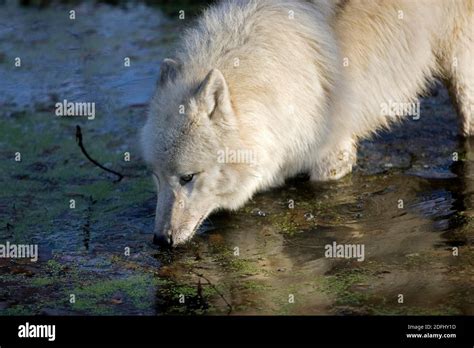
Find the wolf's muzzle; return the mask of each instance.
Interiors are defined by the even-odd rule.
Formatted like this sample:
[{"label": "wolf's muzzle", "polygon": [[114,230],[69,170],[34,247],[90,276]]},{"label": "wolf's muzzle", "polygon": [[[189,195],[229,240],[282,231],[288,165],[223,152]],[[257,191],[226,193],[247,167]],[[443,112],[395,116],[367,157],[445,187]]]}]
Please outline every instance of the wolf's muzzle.
[{"label": "wolf's muzzle", "polygon": [[170,248],[172,245],[172,241],[171,236],[168,236],[161,234],[160,235],[154,234],[153,240],[153,244],[157,245],[163,248]]}]

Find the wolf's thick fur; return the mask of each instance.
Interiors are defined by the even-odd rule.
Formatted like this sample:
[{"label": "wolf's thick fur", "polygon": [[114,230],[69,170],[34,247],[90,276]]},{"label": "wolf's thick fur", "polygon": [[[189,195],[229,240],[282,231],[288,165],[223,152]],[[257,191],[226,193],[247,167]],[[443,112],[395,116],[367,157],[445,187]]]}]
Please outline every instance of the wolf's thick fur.
[{"label": "wolf's thick fur", "polygon": [[[145,158],[154,168],[159,186],[156,227],[158,235],[169,237],[176,244],[188,240],[204,217],[217,208],[234,209],[240,207],[257,191],[283,183],[285,179],[300,172],[309,172],[313,180],[337,179],[350,172],[355,161],[356,142],[399,119],[382,114],[381,105],[389,103],[408,103],[414,101],[435,77],[443,78],[450,88],[459,113],[462,135],[474,135],[474,0],[311,0],[228,0],[208,9],[193,28],[186,32],[173,60],[167,60],[163,63],[159,89],[151,104],[148,121],[141,134]],[[257,163],[218,163],[218,149],[245,149],[256,154]],[[197,173],[190,184],[178,183],[181,175]]]}]

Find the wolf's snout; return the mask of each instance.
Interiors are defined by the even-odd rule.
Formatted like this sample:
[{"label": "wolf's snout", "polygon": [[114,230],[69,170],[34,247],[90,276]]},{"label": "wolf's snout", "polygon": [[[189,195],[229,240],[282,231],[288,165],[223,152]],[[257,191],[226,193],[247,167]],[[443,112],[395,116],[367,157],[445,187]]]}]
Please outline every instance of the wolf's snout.
[{"label": "wolf's snout", "polygon": [[160,234],[156,234],[155,232],[153,239],[153,244],[157,245],[164,248],[168,248],[172,246],[172,240],[171,235]]}]

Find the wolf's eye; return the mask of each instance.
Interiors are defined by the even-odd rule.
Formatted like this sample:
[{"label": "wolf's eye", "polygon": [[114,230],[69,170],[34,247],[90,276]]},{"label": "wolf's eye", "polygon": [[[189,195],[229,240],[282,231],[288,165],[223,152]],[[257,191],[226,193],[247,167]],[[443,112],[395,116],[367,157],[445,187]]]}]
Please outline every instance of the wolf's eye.
[{"label": "wolf's eye", "polygon": [[183,186],[192,181],[194,177],[195,174],[186,174],[188,175],[184,175],[180,177],[180,184]]}]

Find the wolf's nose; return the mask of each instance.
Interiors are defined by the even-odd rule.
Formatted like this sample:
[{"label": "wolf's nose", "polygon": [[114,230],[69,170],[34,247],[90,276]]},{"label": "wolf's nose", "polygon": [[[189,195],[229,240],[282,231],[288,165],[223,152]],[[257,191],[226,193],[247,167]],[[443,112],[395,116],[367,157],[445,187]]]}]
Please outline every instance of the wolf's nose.
[{"label": "wolf's nose", "polygon": [[161,234],[160,235],[154,234],[153,240],[153,244],[157,245],[164,248],[168,248],[171,247],[171,238],[168,236]]}]

